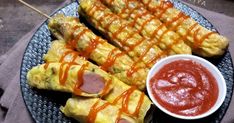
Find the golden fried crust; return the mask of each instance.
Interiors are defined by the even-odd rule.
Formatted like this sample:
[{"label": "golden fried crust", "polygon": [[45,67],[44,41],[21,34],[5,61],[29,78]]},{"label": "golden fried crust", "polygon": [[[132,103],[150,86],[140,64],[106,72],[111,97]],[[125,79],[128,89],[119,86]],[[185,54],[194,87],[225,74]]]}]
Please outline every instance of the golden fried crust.
[{"label": "golden fried crust", "polygon": [[161,50],[158,46],[153,44],[147,39],[143,37],[133,28],[129,26],[128,27],[128,22],[122,19],[118,16],[113,13],[107,8],[99,1],[93,0],[81,0],[80,3],[80,7],[79,11],[81,15],[82,15],[96,28],[108,37],[112,43],[126,51],[128,55],[134,59],[136,61],[143,61],[149,69],[158,59],[159,59],[166,56],[166,53]]},{"label": "golden fried crust", "polygon": [[[68,99],[65,106],[60,108],[61,110],[66,116],[71,117],[82,123],[84,123],[91,122],[87,120],[90,120],[93,116],[88,115],[93,111],[90,110],[94,110],[93,106],[96,105],[98,105],[95,107],[100,107],[102,106],[106,107],[96,113],[96,118],[94,119],[94,123],[116,123],[116,122],[118,119],[118,114],[120,111],[121,110],[117,107],[113,105],[109,105],[107,101],[102,100],[98,98],[86,98],[78,97],[74,97],[69,99]],[[130,117],[123,113],[122,113],[119,119],[124,119],[127,121],[124,123],[137,123],[137,121],[133,118]],[[103,106],[105,105],[107,105],[108,106]]]},{"label": "golden fried crust", "polygon": [[[204,57],[213,57],[222,55],[224,53],[228,46],[228,39],[225,37],[211,31],[203,27],[190,17],[191,18],[184,19],[181,23],[179,19],[178,19],[172,23],[165,25],[169,28],[173,26],[174,25],[179,24],[179,26],[175,29],[177,34],[178,34],[183,37],[185,37],[185,43],[187,43],[192,49],[194,53]],[[163,1],[151,0],[141,0],[141,1],[148,10],[157,17],[164,23],[167,23],[171,21],[182,13],[181,11],[173,7],[172,3],[168,1],[164,2]],[[162,6],[164,7],[159,7]]]},{"label": "golden fried crust", "polygon": [[171,29],[168,29],[158,18],[153,15],[147,10],[144,7],[141,3],[136,0],[102,0],[102,2],[110,8],[114,13],[118,14],[121,18],[126,19],[129,23],[129,25],[132,25],[143,37],[151,39],[153,41],[157,41],[155,42],[151,42],[154,43],[158,46],[163,50],[165,50],[169,52],[169,54],[191,54],[191,48],[187,45],[186,45],[181,37]]}]

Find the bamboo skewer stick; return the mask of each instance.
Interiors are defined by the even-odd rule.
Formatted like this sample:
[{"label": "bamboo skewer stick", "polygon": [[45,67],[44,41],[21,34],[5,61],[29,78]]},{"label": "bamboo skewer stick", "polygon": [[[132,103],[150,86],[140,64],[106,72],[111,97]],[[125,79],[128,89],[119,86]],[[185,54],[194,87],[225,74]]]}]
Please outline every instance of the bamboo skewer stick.
[{"label": "bamboo skewer stick", "polygon": [[43,12],[34,7],[27,3],[22,0],[17,0],[26,6],[40,14],[49,19],[51,19],[51,17]]}]

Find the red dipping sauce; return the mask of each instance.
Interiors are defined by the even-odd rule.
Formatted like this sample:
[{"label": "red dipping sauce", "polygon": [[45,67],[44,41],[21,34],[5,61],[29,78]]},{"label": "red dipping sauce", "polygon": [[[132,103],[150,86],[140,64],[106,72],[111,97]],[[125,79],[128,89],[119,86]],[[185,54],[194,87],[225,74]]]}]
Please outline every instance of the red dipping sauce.
[{"label": "red dipping sauce", "polygon": [[216,103],[218,96],[219,92],[217,82],[213,75],[202,65],[192,60],[178,60],[172,62],[165,65],[151,78],[150,82],[150,86],[154,97],[161,106],[173,113],[185,116],[194,116],[205,113],[207,111]]}]

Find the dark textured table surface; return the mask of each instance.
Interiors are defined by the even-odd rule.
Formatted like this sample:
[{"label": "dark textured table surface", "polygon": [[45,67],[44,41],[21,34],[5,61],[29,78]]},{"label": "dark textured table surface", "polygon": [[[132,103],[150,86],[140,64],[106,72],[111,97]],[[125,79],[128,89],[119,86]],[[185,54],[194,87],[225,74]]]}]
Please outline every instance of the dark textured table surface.
[{"label": "dark textured table surface", "polygon": [[[0,0],[0,55],[4,54],[10,48],[25,34],[42,21],[44,17],[41,16],[26,7],[21,4],[16,0]],[[234,17],[234,0],[182,0],[182,1],[190,3],[206,9],[226,14],[226,15]],[[62,0],[24,0],[27,2],[48,14],[55,10],[56,7],[64,1]]]}]

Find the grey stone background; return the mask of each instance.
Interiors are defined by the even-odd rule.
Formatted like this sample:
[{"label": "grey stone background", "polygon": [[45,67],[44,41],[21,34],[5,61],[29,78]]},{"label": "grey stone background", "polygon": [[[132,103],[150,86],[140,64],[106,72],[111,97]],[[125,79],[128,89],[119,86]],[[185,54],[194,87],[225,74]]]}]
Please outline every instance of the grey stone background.
[{"label": "grey stone background", "polygon": [[[34,12],[30,9],[24,6],[16,0],[0,0],[0,55],[4,54],[10,48],[24,35],[28,32],[34,27],[41,22],[45,18],[41,16]],[[182,1],[190,3],[209,10],[221,13],[234,17],[234,0],[182,0]],[[55,10],[55,8],[63,2],[63,0],[24,0],[27,2],[48,14],[49,14]]]}]

